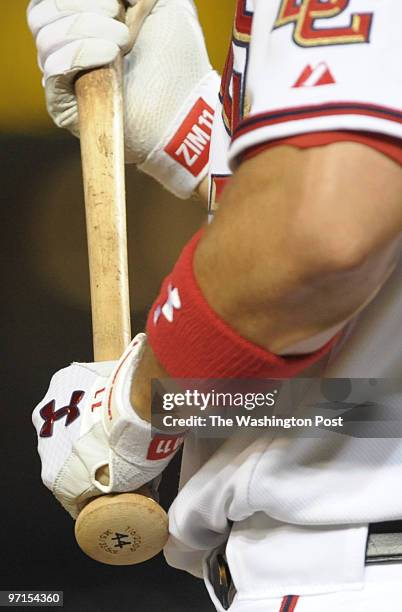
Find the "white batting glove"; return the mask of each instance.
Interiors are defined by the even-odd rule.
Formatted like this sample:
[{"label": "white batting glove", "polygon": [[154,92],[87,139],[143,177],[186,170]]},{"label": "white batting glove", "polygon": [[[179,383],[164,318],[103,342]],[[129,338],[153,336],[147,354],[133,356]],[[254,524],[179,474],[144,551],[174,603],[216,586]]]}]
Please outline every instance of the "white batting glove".
[{"label": "white batting glove", "polygon": [[125,128],[126,160],[137,164],[140,169],[152,176],[178,197],[188,198],[207,173],[213,114],[218,101],[219,77],[211,68],[193,0],[130,0],[133,7],[127,21],[135,24],[135,46],[129,51],[133,40],[126,25],[116,21],[119,9],[118,0],[31,0],[28,9],[28,23],[36,39],[40,66],[43,72],[48,110],[57,125],[78,134],[78,114],[73,80],[79,71],[111,63],[121,51],[126,52],[124,73],[125,87]]},{"label": "white batting glove", "polygon": [[[132,377],[138,362],[145,335],[140,333],[132,342],[119,362],[87,363],[76,363],[56,373],[53,377],[46,395],[33,412],[33,422],[38,434],[38,449],[42,463],[42,480],[69,513],[76,518],[88,499],[103,493],[133,491],[156,478],[168,464],[183,440],[183,435],[156,436],[151,439],[151,426],[136,415],[130,403],[130,393]],[[107,465],[109,469],[109,485],[103,485],[96,478],[97,469]]]},{"label": "white batting glove", "polygon": [[78,115],[77,104],[74,92],[74,79],[79,72],[111,63],[116,59],[120,52],[128,52],[130,42],[130,34],[127,25],[117,20],[121,10],[121,6],[118,0],[30,0],[27,10],[28,24],[36,41],[39,66],[43,73],[43,83],[45,87],[48,110],[58,127],[65,127],[74,133],[78,134]]}]

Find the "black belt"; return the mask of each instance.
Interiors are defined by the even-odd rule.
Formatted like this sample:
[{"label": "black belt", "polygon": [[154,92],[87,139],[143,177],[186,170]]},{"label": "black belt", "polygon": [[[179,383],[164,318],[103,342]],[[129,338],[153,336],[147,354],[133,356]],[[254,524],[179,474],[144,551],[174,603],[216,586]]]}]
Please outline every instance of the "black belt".
[{"label": "black belt", "polygon": [[369,525],[369,531],[366,552],[366,565],[372,564],[393,563],[402,562],[402,521],[390,521],[379,523],[373,523]]}]

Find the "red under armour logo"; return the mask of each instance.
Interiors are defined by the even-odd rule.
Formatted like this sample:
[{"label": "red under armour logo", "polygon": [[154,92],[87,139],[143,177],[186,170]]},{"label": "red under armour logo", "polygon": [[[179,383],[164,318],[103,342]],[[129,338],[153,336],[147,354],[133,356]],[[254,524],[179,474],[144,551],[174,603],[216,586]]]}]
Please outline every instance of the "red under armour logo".
[{"label": "red under armour logo", "polygon": [[77,390],[72,393],[69,404],[55,411],[55,399],[49,402],[40,409],[40,414],[44,421],[45,421],[40,431],[40,437],[51,437],[53,434],[53,426],[54,422],[63,418],[66,417],[65,425],[66,427],[75,421],[80,416],[80,412],[78,405],[85,395],[85,391]]}]

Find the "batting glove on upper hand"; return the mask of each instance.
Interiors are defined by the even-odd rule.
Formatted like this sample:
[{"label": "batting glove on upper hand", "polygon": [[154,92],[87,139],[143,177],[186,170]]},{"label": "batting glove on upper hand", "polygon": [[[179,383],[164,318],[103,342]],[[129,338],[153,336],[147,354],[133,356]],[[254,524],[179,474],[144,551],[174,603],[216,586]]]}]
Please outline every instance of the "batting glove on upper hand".
[{"label": "batting glove on upper hand", "polygon": [[214,110],[218,101],[219,77],[211,68],[193,0],[129,0],[133,7],[129,9],[127,19],[131,26],[118,22],[119,4],[116,0],[31,0],[28,9],[28,22],[36,40],[40,66],[43,72],[48,110],[58,126],[67,128],[77,135],[79,131],[77,103],[74,91],[74,78],[80,71],[111,63],[121,51],[126,54],[124,71],[125,93],[125,134],[126,160],[135,163],[176,195],[183,198],[189,197],[207,173],[210,140]]},{"label": "batting glove on upper hand", "polygon": [[[38,53],[38,63],[42,71],[49,113],[59,127],[65,127],[78,135],[78,112],[74,89],[74,78],[81,71],[109,64],[115,60],[120,52],[128,52],[130,42],[130,33],[126,24],[117,20],[121,10],[120,0],[30,0],[27,11],[28,23],[36,42]],[[150,8],[157,1],[153,0]],[[133,5],[137,0],[132,0]]]},{"label": "batting glove on upper hand", "polygon": [[[69,513],[76,518],[87,500],[102,493],[132,491],[156,478],[166,466],[184,439],[179,435],[168,438],[151,438],[151,426],[136,415],[130,403],[131,382],[145,338],[145,334],[139,334],[130,345],[119,362],[87,363],[76,363],[56,373],[53,377],[45,397],[34,410],[33,422],[38,434],[38,449],[42,463],[42,480]],[[105,485],[97,480],[97,470],[105,465],[109,470],[109,484]]]}]

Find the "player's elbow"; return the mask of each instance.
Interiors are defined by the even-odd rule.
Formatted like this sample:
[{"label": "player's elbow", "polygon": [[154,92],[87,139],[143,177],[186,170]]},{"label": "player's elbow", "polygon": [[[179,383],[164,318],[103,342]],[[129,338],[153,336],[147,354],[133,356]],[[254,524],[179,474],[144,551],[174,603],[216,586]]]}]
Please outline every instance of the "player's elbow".
[{"label": "player's elbow", "polygon": [[[281,239],[280,250],[291,259],[290,265],[303,276],[314,277],[334,272],[354,272],[362,268],[373,255],[385,249],[402,233],[402,217],[400,203],[402,184],[400,169],[396,164],[370,148],[352,143],[339,143],[328,147],[297,151],[284,147],[263,153],[259,167],[257,159],[253,168],[256,187],[254,198],[259,207],[259,216],[265,227],[277,222],[279,227],[275,232]],[[270,245],[262,244],[261,249],[270,249]],[[272,217],[273,204],[275,208],[275,218]]]},{"label": "player's elbow", "polygon": [[[303,285],[310,286],[331,275],[354,273],[365,266],[373,251],[374,243],[358,223],[346,218],[336,211],[338,199],[348,197],[338,190],[331,194],[321,194],[318,188],[313,195],[307,193],[308,197],[301,196],[297,205],[277,229],[278,239],[274,249],[272,243],[264,239],[263,232],[250,233],[238,247],[240,258],[247,259],[247,250],[252,250],[256,282],[260,282],[265,276],[264,272],[276,267],[275,275],[286,293]],[[267,218],[260,221],[264,224],[272,224],[272,219]],[[329,207],[332,212],[328,215]],[[267,279],[273,275],[269,274]],[[272,287],[268,286],[270,292]]]},{"label": "player's elbow", "polygon": [[[317,193],[317,198],[300,208],[298,213],[292,221],[288,240],[292,243],[290,254],[294,268],[298,270],[298,275],[300,279],[314,280],[330,274],[354,272],[365,265],[373,252],[374,242],[366,235],[358,224],[334,214],[329,219],[322,201]],[[346,197],[344,193],[336,193],[332,202],[325,202],[335,208],[338,198]]]},{"label": "player's elbow", "polygon": [[[305,267],[305,273],[317,274],[337,272],[355,272],[365,267],[368,261],[389,247],[402,233],[402,217],[400,203],[402,184],[399,167],[376,152],[361,146],[347,143],[343,146],[333,146],[321,152],[321,158],[317,161],[317,150],[306,155],[303,174],[298,174],[295,188],[300,195],[299,203],[292,208],[290,240],[294,241],[296,254],[300,254],[300,264]],[[319,160],[321,164],[319,175],[309,169],[316,166]],[[287,202],[291,192],[287,189]]]}]

